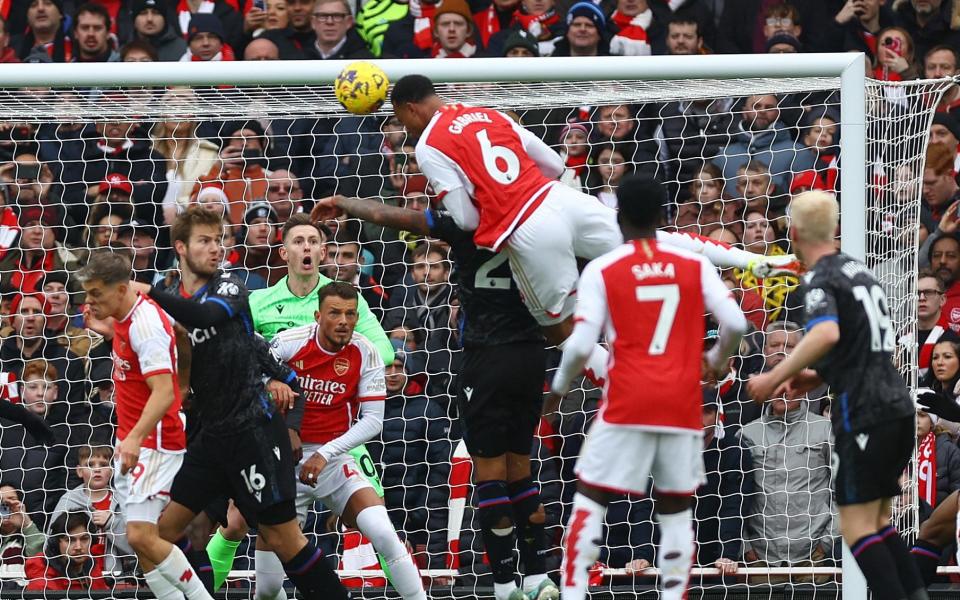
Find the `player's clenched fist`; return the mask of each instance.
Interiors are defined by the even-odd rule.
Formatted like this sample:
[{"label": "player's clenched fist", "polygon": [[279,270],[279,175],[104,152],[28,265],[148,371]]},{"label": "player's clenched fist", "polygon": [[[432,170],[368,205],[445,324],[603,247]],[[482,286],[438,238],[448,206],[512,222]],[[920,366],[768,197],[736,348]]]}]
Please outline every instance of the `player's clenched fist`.
[{"label": "player's clenched fist", "polygon": [[319,475],[326,465],[328,461],[318,452],[312,455],[304,464],[301,468],[300,475],[300,481],[311,486],[315,486]]},{"label": "player's clenched fist", "polygon": [[332,220],[338,218],[344,214],[338,203],[345,197],[339,195],[335,195],[318,200],[311,211],[310,217],[313,222]]}]

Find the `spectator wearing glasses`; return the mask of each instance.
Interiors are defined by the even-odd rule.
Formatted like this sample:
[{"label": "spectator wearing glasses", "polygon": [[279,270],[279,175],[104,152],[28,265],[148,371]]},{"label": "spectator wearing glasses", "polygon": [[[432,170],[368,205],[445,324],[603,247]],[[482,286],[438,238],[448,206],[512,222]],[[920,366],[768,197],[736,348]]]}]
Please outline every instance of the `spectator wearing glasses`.
[{"label": "spectator wearing glasses", "polygon": [[956,334],[940,323],[946,301],[945,291],[946,287],[942,278],[934,272],[928,269],[922,269],[918,275],[917,282],[918,304],[917,314],[918,316],[916,338],[909,332],[900,336],[898,343],[901,355],[905,357],[912,349],[915,343],[918,348],[918,380],[922,380],[926,376],[930,369],[933,347],[941,340],[960,341]]},{"label": "spectator wearing glasses", "polygon": [[345,0],[317,0],[314,5],[312,15],[313,28],[316,35],[316,41],[310,46],[304,48],[305,58],[323,60],[365,59],[374,58],[366,44],[357,32],[349,3]]},{"label": "spectator wearing glasses", "polygon": [[303,194],[298,177],[290,171],[285,169],[277,169],[267,174],[267,186],[266,199],[275,213],[279,223],[285,223],[292,214],[304,211],[301,203],[303,199]]}]

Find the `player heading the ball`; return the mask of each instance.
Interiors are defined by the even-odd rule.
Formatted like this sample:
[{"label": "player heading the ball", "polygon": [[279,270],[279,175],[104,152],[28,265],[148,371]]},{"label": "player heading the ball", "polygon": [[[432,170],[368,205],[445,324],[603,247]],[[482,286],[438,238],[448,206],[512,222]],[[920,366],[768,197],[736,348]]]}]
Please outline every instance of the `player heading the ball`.
[{"label": "player heading the ball", "polygon": [[[430,79],[419,74],[400,78],[390,94],[395,113],[410,135],[418,139],[415,152],[419,166],[460,228],[473,232],[476,246],[506,253],[512,272],[529,310],[543,328],[548,341],[562,348],[573,328],[574,295],[579,275],[577,258],[593,259],[618,247],[624,241],[617,225],[616,212],[596,199],[556,181],[565,168],[562,158],[539,138],[497,110],[460,104],[446,104],[437,94]],[[660,231],[656,239],[707,255],[717,266],[749,268],[762,277],[776,266],[770,260],[696,236]],[[596,383],[605,379],[607,351],[597,344],[586,364],[586,372]],[[772,260],[791,262],[794,257],[781,257]]]}]

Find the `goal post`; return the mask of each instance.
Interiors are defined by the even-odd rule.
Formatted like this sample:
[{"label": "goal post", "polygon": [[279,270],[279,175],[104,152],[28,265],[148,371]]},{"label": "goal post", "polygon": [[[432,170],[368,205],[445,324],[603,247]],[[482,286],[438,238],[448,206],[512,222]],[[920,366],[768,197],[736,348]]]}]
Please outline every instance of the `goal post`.
[{"label": "goal post", "polygon": [[[764,199],[772,238],[755,247],[785,245],[785,232],[774,229],[773,189],[782,203],[804,173],[837,181],[822,184],[840,195],[841,249],[878,270],[899,333],[916,338],[916,276],[922,164],[935,106],[953,81],[878,82],[866,78],[863,53],[824,54],[476,59],[462,60],[373,60],[394,81],[409,73],[430,76],[445,99],[512,111],[564,153],[566,140],[555,138],[573,122],[585,122],[586,163],[567,162],[572,182],[590,193],[610,193],[609,179],[596,184],[601,165],[654,173],[666,179],[672,195],[671,225],[722,237],[727,230],[743,245],[753,200]],[[0,124],[25,123],[29,132],[21,142],[34,144],[65,206],[80,216],[72,224],[78,234],[61,243],[79,256],[91,250],[97,222],[91,222],[99,181],[70,169],[103,158],[89,153],[67,154],[67,142],[92,143],[81,133],[110,120],[139,130],[137,142],[146,141],[176,157],[146,153],[129,164],[147,163],[158,176],[138,182],[151,188],[159,220],[166,221],[198,196],[198,178],[221,186],[240,180],[243,191],[222,200],[224,213],[265,197],[270,172],[294,171],[307,201],[328,195],[374,189],[370,195],[404,206],[412,175],[401,168],[402,143],[384,151],[383,119],[389,114],[389,103],[368,118],[349,115],[337,103],[330,83],[350,61],[227,62],[0,65]],[[448,497],[439,505],[431,495],[439,488],[470,487],[454,480],[454,455],[438,459],[427,452],[400,471],[417,468],[423,482],[382,470],[390,513],[424,557],[422,573],[427,578],[484,572],[470,492],[448,513]],[[453,320],[406,334],[407,320],[391,321],[393,306],[386,302],[374,308],[407,353],[410,379],[422,386],[418,393],[440,408],[416,417],[426,425],[399,443],[428,447],[434,443],[457,446],[453,385],[455,348],[430,346],[438,332],[457,340]],[[593,410],[570,405],[556,431],[540,431],[534,469],[545,486],[553,555],[569,505],[574,455],[564,453],[579,442]],[[194,144],[169,123],[188,123],[197,138],[224,145],[233,133],[226,124],[255,123],[271,141],[269,160],[256,181],[222,174],[225,160],[214,146],[201,173],[178,153],[178,144]],[[792,114],[783,128],[794,144],[765,154],[759,176],[766,177],[766,192],[751,197],[753,155],[731,152],[744,97],[776,96],[778,115]],[[385,283],[392,270],[405,267],[417,238],[358,226],[366,255],[359,272]],[[747,287],[759,300],[757,325],[791,321],[782,292],[768,292],[747,272],[727,276],[745,304]],[[833,162],[808,163],[797,157],[811,149],[799,143],[819,114],[835,120]],[[836,561],[812,562],[796,567],[745,566],[742,577],[805,575],[814,578],[838,575]],[[918,528],[916,483],[912,481],[895,509],[899,528],[910,537]],[[677,118],[666,106],[699,103],[700,130],[667,129],[664,123]],[[843,554],[843,597],[866,597],[854,560]],[[691,192],[709,162],[718,173],[720,191],[707,201]],[[712,564],[698,564],[692,583],[708,591],[725,590]],[[830,503],[810,511],[826,529],[815,534],[831,540],[837,536],[835,511]],[[917,347],[902,348],[900,368],[911,387],[916,385]],[[385,291],[395,299],[415,291],[416,283],[402,274]],[[242,207],[232,223],[239,254],[248,250]],[[584,382],[573,396],[594,408],[599,392]],[[744,521],[736,543],[759,545],[758,534]],[[626,523],[631,543],[635,532],[648,529],[653,540],[652,518]],[[738,361],[764,360],[762,343],[745,349]],[[627,570],[597,568],[605,587]],[[829,492],[822,481],[802,496],[811,502]],[[434,438],[430,424],[443,421],[451,439]],[[595,107],[635,107],[623,118]],[[469,565],[452,570],[459,553],[475,555]],[[785,545],[817,546],[817,539],[788,539]],[[244,564],[232,576],[250,579],[252,566]],[[758,519],[776,520],[781,514],[770,506]],[[622,145],[616,135],[622,125],[633,133]],[[812,480],[815,468],[794,466],[788,477],[800,470]],[[456,303],[452,295],[442,306],[448,319]],[[362,578],[354,565],[343,564],[342,573]],[[740,476],[762,479],[765,465]],[[461,538],[447,541],[446,530],[462,530]],[[0,187],[21,185],[4,179],[0,158]],[[162,251],[159,234],[147,250]],[[309,125],[321,120],[336,123],[325,129]],[[640,593],[620,591],[614,597],[640,597]],[[733,422],[741,413],[738,408],[726,416]],[[432,522],[437,513],[446,528]],[[311,530],[321,536],[323,522]],[[438,356],[446,367],[432,366]]]}]

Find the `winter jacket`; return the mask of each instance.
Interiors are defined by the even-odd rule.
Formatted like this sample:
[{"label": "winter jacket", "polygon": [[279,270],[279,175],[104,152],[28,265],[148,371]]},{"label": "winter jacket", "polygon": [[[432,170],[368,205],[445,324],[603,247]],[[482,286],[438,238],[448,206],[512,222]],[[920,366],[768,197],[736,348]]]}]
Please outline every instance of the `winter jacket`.
[{"label": "winter jacket", "polygon": [[759,419],[745,425],[742,430],[743,444],[752,454],[755,491],[753,499],[754,510],[746,520],[744,550],[754,549],[761,560],[770,564],[793,563],[809,560],[817,545],[831,550],[837,531],[837,523],[831,485],[831,425],[828,419],[810,412],[804,401],[797,409],[778,416],[768,411]]},{"label": "winter jacket", "polygon": [[960,447],[951,439],[949,435],[944,433],[936,436],[936,460],[937,464],[936,501],[937,506],[952,493],[960,488]]},{"label": "winter jacket", "polygon": [[[104,552],[105,556],[104,561],[106,571],[122,570],[119,557],[133,556],[134,552],[126,538],[126,519],[118,504],[116,495],[112,493],[110,509],[112,516],[104,528],[96,532],[98,534],[102,533],[105,540]],[[52,524],[62,513],[84,511],[92,514],[95,509],[83,484],[66,492],[57,503],[49,520]]]},{"label": "winter jacket", "polygon": [[44,529],[48,522],[47,516],[52,511],[67,485],[68,476],[67,459],[69,448],[67,442],[72,433],[66,424],[53,425],[55,443],[50,446],[44,446],[38,441],[20,424],[0,418],[0,469],[4,480],[24,492],[23,502],[38,527]]},{"label": "winter jacket", "polygon": [[67,558],[60,554],[58,536],[50,536],[44,551],[28,559],[25,565],[25,572],[28,582],[26,590],[57,591],[110,590],[103,576],[103,556],[90,557],[82,567],[80,573],[67,575]]},{"label": "winter jacket", "polygon": [[754,489],[752,454],[744,447],[738,430],[728,427],[722,440],[714,438],[703,452],[706,482],[698,488],[694,501],[694,510],[697,546],[696,564],[711,567],[717,559],[722,558],[738,561],[742,555],[741,550],[744,527],[744,515],[751,515]]},{"label": "winter jacket", "polygon": [[303,49],[304,57],[310,60],[342,60],[371,59],[373,56],[363,39],[360,37],[355,28],[352,28],[347,31],[344,44],[334,55],[324,58],[321,54],[315,43],[308,46]]},{"label": "winter jacket", "polygon": [[[184,210],[189,206],[196,182],[202,177],[210,173],[217,165],[219,161],[219,147],[211,141],[200,138],[190,140],[178,140],[177,144],[189,144],[189,147],[182,157],[176,161],[176,168],[165,168],[165,178],[167,182],[167,188],[163,201],[164,207],[174,207],[178,210]],[[163,161],[166,166],[170,167],[170,161]]]},{"label": "winter jacket", "polygon": [[450,422],[442,407],[422,395],[394,394],[386,398],[384,421],[380,441],[368,445],[372,458],[381,465],[382,475],[381,480],[385,493],[384,499],[393,522],[398,531],[405,532],[407,540],[415,546],[421,544],[427,545],[430,556],[431,568],[443,567],[443,551],[446,545],[447,505],[449,494],[448,480],[451,454],[449,435]]},{"label": "winter jacket", "polygon": [[31,518],[31,523],[20,531],[7,535],[0,535],[0,576],[4,576],[8,566],[23,565],[28,557],[42,551],[46,537],[43,532]]},{"label": "winter jacket", "polygon": [[910,35],[915,46],[914,55],[921,62],[927,51],[934,46],[944,44],[956,48],[960,47],[960,32],[952,30],[950,26],[950,13],[953,3],[949,2],[943,3],[938,11],[921,27],[917,22],[916,12],[911,1],[903,1],[895,8],[894,21],[897,25],[905,29]]},{"label": "winter jacket", "polygon": [[685,182],[695,180],[696,173],[704,161],[714,158],[729,141],[729,133],[732,123],[732,115],[730,111],[730,103],[721,99],[709,101],[705,103],[684,101],[664,104],[658,112],[661,122],[658,138],[660,139],[661,155],[666,154],[670,179]]},{"label": "winter jacket", "polygon": [[168,24],[164,31],[157,35],[151,36],[139,36],[140,40],[149,44],[156,50],[159,60],[163,62],[175,62],[180,60],[187,50],[187,43],[183,37],[177,34],[176,30]]},{"label": "winter jacket", "polygon": [[760,161],[768,166],[774,183],[779,191],[788,190],[792,173],[814,168],[816,157],[809,149],[797,144],[785,126],[779,120],[767,128],[759,131],[745,130],[743,120],[733,126],[730,142],[713,162],[722,170],[726,183],[724,192],[731,197],[736,195],[737,170],[753,161]]}]

